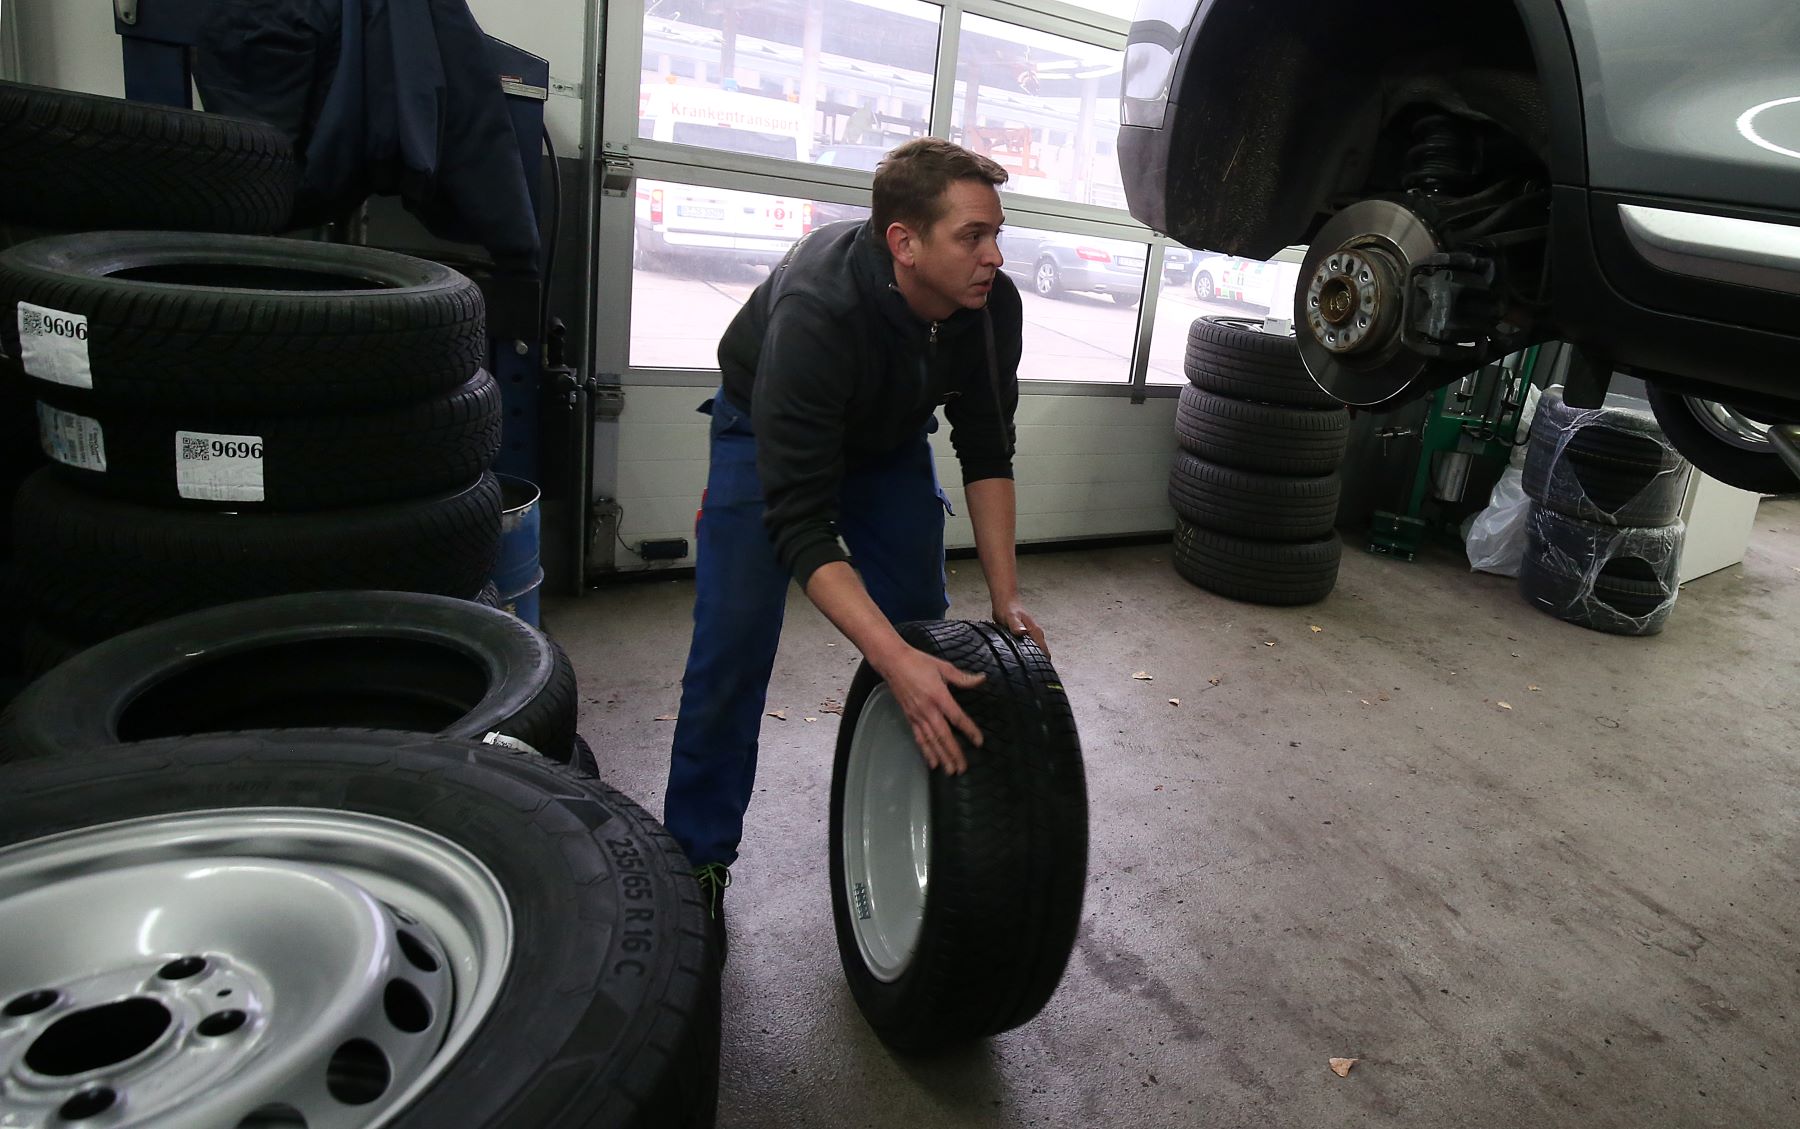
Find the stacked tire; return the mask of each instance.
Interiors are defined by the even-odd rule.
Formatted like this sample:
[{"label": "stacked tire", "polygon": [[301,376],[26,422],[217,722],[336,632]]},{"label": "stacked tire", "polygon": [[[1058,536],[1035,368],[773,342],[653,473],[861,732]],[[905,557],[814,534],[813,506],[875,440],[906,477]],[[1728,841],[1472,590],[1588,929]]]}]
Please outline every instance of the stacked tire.
[{"label": "stacked tire", "polygon": [[1334,587],[1343,548],[1334,528],[1340,490],[1338,470],[1348,439],[1348,414],[1306,372],[1293,337],[1266,333],[1251,319],[1208,316],[1193,321],[1184,364],[1190,383],[1181,390],[1175,426],[1180,447],[1171,470],[1169,499],[1177,515],[1173,562],[1178,573],[1196,585],[1229,598],[1267,605],[1295,605],[1321,601]]},{"label": "stacked tire", "polygon": [[1679,518],[1691,471],[1648,411],[1613,405],[1591,410],[1569,407],[1554,387],[1542,395],[1533,424],[1523,474],[1523,486],[1532,503],[1527,523],[1527,545],[1519,576],[1520,592],[1528,602],[1565,621],[1611,634],[1648,635],[1662,631],[1679,592],[1679,556],[1686,528]]}]

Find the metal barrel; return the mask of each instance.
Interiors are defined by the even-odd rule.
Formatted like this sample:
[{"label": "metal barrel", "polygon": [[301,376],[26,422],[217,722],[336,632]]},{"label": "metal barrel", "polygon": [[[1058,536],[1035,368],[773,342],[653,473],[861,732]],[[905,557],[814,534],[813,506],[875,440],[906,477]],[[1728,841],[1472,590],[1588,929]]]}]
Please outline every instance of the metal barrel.
[{"label": "metal barrel", "polygon": [[498,476],[502,492],[501,552],[493,578],[502,608],[535,627],[539,625],[539,597],[544,577],[540,561],[541,492],[536,484],[521,478],[502,474]]}]

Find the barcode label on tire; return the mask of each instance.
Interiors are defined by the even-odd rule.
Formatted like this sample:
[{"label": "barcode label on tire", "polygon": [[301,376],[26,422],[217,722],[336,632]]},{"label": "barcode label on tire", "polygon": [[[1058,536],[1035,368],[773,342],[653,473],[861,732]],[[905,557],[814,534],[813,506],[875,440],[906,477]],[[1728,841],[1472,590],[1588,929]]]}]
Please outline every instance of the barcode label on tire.
[{"label": "barcode label on tire", "polygon": [[41,448],[49,458],[68,466],[100,472],[107,470],[102,428],[97,420],[60,410],[39,401],[37,405],[38,430]]},{"label": "barcode label on tire", "polygon": [[87,316],[48,308],[20,301],[17,308],[21,364],[27,375],[58,384],[87,389],[94,387],[88,352],[89,327]]},{"label": "barcode label on tire", "polygon": [[176,480],[179,496],[189,499],[215,501],[260,501],[264,500],[263,439],[259,436],[178,431],[176,435]]}]

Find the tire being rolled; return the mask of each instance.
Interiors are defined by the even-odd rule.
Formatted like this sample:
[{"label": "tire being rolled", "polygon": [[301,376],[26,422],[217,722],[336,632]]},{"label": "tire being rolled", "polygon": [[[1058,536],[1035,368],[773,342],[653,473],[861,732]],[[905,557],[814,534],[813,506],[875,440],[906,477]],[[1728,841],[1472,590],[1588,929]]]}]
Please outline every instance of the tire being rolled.
[{"label": "tire being rolled", "polygon": [[[966,748],[969,770],[956,776],[927,771],[908,730],[894,728],[895,705],[885,683],[865,662],[848,692],[833,771],[830,821],[832,902],[840,957],[853,996],[878,1037],[897,1050],[918,1054],[1015,1028],[1035,1016],[1052,996],[1073,948],[1085,884],[1088,833],[1085,777],[1072,711],[1049,659],[1028,639],[1017,639],[991,624],[945,621],[902,624],[898,630],[910,645],[987,679],[955,697],[985,735],[981,748]],[[903,789],[916,817],[930,820],[924,840],[882,817]]]}]

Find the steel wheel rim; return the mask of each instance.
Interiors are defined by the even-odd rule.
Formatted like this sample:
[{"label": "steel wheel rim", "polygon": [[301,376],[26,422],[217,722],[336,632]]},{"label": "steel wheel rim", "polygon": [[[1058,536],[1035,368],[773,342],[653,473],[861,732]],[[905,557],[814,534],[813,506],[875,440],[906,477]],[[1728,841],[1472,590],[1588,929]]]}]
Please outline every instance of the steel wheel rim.
[{"label": "steel wheel rim", "polygon": [[1728,404],[1687,396],[1683,398],[1696,422],[1711,436],[1738,449],[1759,453],[1774,453],[1775,449],[1769,437],[1769,425],[1756,421]]},{"label": "steel wheel rim", "polygon": [[860,713],[847,757],[841,850],[849,923],[866,969],[878,980],[888,984],[900,978],[909,967],[920,937],[929,887],[931,824],[929,773],[902,710],[885,683],[873,688]]},{"label": "steel wheel rim", "polygon": [[[7,1078],[9,1110],[22,1127],[65,1125],[68,1101],[106,1102],[101,1123],[112,1129],[238,1129],[242,1126],[378,1129],[416,1100],[455,1059],[492,1009],[513,954],[512,916],[504,891],[487,867],[457,844],[422,828],[363,813],[290,808],[211,810],[134,820],[68,832],[0,849],[0,1077]],[[100,1044],[74,1037],[87,1028],[107,1031]],[[141,1023],[119,1023],[123,1006]]]}]

